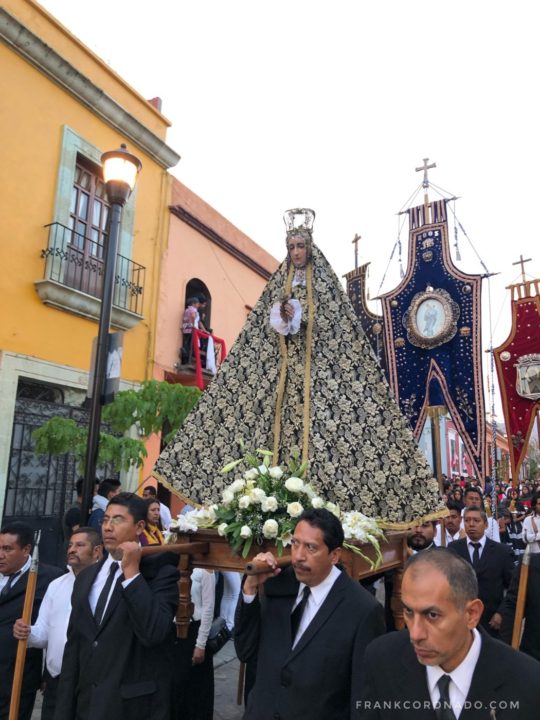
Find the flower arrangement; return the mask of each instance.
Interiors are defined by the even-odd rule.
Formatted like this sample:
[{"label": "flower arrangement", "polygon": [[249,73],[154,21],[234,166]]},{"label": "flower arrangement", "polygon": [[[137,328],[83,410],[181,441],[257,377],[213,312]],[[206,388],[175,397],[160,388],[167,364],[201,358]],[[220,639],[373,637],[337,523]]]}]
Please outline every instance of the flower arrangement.
[{"label": "flower arrangement", "polygon": [[307,463],[301,463],[294,457],[289,461],[287,469],[271,465],[272,452],[259,448],[255,454],[249,452],[242,458],[226,465],[220,472],[229,474],[242,462],[249,467],[241,477],[237,477],[222,493],[221,502],[179,516],[171,525],[171,532],[194,532],[200,528],[217,528],[219,535],[227,537],[234,551],[241,553],[244,558],[248,555],[254,542],[260,544],[266,540],[274,540],[279,556],[290,542],[299,517],[306,508],[326,508],[341,520],[346,540],[373,544],[378,554],[375,564],[356,546],[346,542],[343,546],[363,556],[374,569],[382,558],[378,543],[384,536],[376,521],[356,511],[342,513],[336,504],[324,500],[305,479]]}]

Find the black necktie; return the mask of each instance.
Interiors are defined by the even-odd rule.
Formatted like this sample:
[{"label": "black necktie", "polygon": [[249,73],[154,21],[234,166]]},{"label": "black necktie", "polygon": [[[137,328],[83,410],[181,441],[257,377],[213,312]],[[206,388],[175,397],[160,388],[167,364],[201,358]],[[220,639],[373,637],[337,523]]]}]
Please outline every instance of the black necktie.
[{"label": "black necktie", "polygon": [[440,677],[437,683],[439,691],[439,698],[438,707],[436,707],[436,715],[439,720],[457,720],[450,703],[449,692],[449,684],[452,678],[446,674]]},{"label": "black necktie", "polygon": [[472,563],[473,567],[477,567],[479,563],[480,557],[480,551],[481,543],[471,543],[473,550]]},{"label": "black necktie", "polygon": [[296,606],[291,614],[291,632],[292,642],[294,646],[295,638],[299,628],[303,613],[307,603],[310,593],[310,589],[308,586],[304,586],[302,597],[300,601]]},{"label": "black necktie", "polygon": [[119,562],[112,562],[110,567],[109,574],[97,601],[94,615],[97,625],[101,624],[109,595],[115,576],[119,566]]},{"label": "black necktie", "polygon": [[21,574],[21,569],[17,572],[9,575],[8,580],[6,584],[2,589],[1,594],[0,592],[0,597],[3,598],[8,594],[14,582]]}]

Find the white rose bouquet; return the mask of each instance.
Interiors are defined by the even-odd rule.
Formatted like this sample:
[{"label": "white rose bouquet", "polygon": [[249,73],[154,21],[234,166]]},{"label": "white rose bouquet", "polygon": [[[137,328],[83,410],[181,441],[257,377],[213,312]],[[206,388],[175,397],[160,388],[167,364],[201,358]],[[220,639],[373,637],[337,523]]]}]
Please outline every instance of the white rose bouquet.
[{"label": "white rose bouquet", "polygon": [[275,541],[278,554],[282,554],[284,547],[289,544],[297,521],[304,509],[312,507],[325,507],[326,503],[304,479],[308,463],[300,464],[295,457],[290,461],[287,469],[277,465],[271,466],[272,452],[260,448],[253,454],[249,453],[243,458],[230,463],[222,469],[221,473],[232,473],[241,463],[248,466],[241,477],[237,477],[222,493],[221,503],[214,509],[219,534],[228,538],[234,550],[246,557],[254,543],[261,544],[266,540]]}]

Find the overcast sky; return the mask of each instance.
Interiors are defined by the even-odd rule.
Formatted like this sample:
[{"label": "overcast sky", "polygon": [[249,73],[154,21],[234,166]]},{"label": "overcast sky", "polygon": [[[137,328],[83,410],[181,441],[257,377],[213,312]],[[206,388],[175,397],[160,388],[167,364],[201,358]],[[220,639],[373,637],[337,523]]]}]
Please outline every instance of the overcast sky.
[{"label": "overcast sky", "polygon": [[[183,157],[172,173],[280,260],[284,254],[283,210],[304,205],[316,210],[315,240],[340,275],[354,267],[353,236],[361,234],[360,262],[371,260],[371,296],[376,295],[398,233],[398,212],[422,180],[415,170],[425,156],[438,164],[429,179],[460,199],[456,206],[458,217],[488,269],[502,274],[492,280],[494,344],[502,343],[510,329],[510,309],[504,288],[520,274],[512,264],[521,254],[534,260],[525,266],[529,275],[540,275],[538,208],[539,131],[539,4],[534,0],[451,0],[380,0],[288,1],[230,0],[92,0],[43,0],[42,4],[146,98],[161,96],[164,113],[172,122],[167,141]],[[461,269],[467,272],[483,272],[469,241],[460,235]],[[383,289],[389,291],[399,282],[398,265],[393,263]],[[401,232],[406,253],[407,226]],[[484,347],[489,340],[487,312]]]}]

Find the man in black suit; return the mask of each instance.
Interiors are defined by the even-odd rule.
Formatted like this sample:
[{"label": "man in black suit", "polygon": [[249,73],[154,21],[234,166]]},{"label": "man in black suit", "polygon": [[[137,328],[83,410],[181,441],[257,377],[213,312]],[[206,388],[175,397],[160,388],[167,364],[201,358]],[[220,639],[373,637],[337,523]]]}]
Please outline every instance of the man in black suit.
[{"label": "man in black suit", "polygon": [[103,542],[110,555],[105,560],[82,571],[76,579],[72,597],[72,611],[58,690],[55,720],[62,720],[170,720],[170,688],[173,669],[171,659],[174,636],[174,617],[178,599],[177,581],[178,573],[170,554],[141,560],[141,549],[137,539],[143,529],[148,505],[138,496],[122,492],[111,499],[106,509],[102,525]]},{"label": "man in black suit", "polygon": [[[0,533],[0,608],[0,720],[8,720],[13,676],[18,642],[13,636],[13,625],[22,614],[30,567],[33,542],[33,531],[26,523],[14,522],[3,527]],[[28,649],[24,669],[19,716],[19,720],[30,720],[37,690],[40,686],[42,666],[42,649]],[[35,596],[32,613],[32,622],[36,620],[42,600],[50,582],[62,574],[60,569],[39,563]]]},{"label": "man in black suit", "polygon": [[487,516],[483,509],[475,506],[465,508],[463,516],[466,537],[449,544],[448,548],[472,564],[477,576],[479,588],[479,597],[485,605],[481,620],[481,624],[492,636],[497,637],[502,623],[502,614],[504,603],[504,590],[509,587],[513,572],[513,554],[509,547],[486,537],[487,523]]},{"label": "man in black suit", "polygon": [[272,553],[261,553],[255,558],[268,564],[270,572],[246,578],[239,603],[235,627],[235,645],[238,656],[244,663],[258,657],[255,684],[248,697],[245,720],[269,720],[305,718],[312,720],[349,720],[361,679],[361,664],[365,648],[372,639],[384,631],[382,608],[367,591],[337,568],[344,536],[340,521],[326,509],[304,511],[296,526],[291,546],[292,566],[281,572]]},{"label": "man in black suit", "polygon": [[470,563],[445,548],[434,548],[414,555],[407,563],[402,586],[402,598],[407,629],[389,634],[372,642],[365,653],[364,682],[356,707],[356,719],[361,720],[452,720],[459,716],[459,720],[536,720],[538,716],[538,701],[537,688],[540,681],[540,663],[492,638],[482,630],[477,629],[484,606],[478,596],[478,583]]}]

